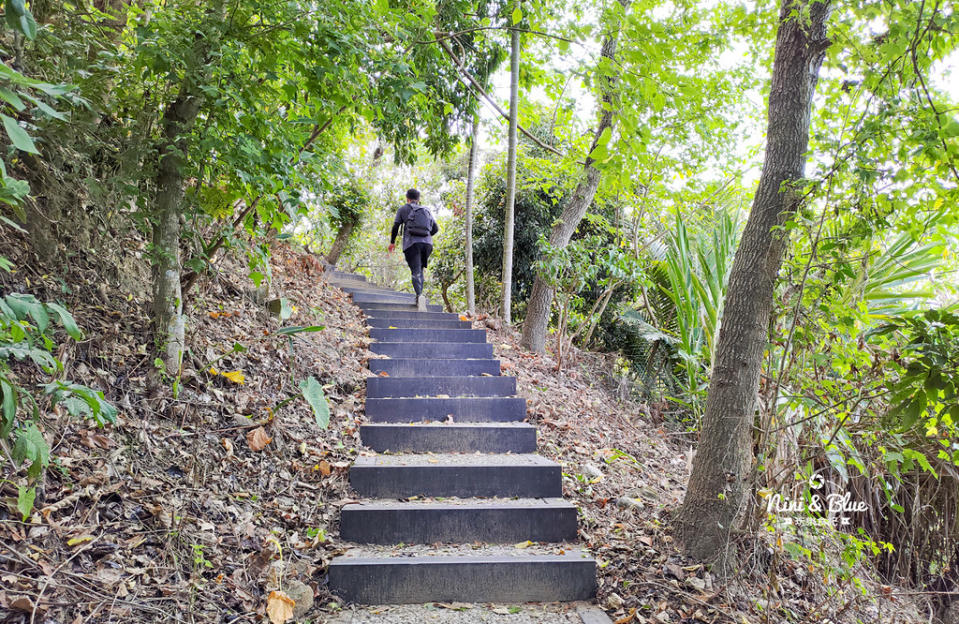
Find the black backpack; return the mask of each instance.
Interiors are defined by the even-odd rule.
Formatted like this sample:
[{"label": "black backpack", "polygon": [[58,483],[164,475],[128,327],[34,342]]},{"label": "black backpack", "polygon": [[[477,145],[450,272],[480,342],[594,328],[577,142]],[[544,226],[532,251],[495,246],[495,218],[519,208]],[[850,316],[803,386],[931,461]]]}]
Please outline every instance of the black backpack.
[{"label": "black backpack", "polygon": [[408,214],[406,218],[404,226],[407,232],[413,236],[431,236],[433,219],[428,209],[424,206],[414,204],[410,204]]}]

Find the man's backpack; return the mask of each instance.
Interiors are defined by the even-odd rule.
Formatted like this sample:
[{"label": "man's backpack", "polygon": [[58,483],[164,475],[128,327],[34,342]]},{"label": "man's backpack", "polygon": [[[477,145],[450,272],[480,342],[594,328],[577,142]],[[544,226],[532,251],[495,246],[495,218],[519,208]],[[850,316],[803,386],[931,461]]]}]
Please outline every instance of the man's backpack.
[{"label": "man's backpack", "polygon": [[433,219],[427,207],[416,204],[410,204],[410,209],[406,218],[404,226],[407,232],[413,236],[430,236],[432,229],[432,225]]}]

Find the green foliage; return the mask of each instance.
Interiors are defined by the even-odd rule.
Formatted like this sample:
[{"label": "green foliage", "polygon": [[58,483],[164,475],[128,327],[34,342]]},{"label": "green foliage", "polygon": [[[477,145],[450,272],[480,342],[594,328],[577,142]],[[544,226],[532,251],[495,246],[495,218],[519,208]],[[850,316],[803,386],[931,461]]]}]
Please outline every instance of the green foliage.
[{"label": "green foliage", "polygon": [[678,395],[672,398],[686,405],[695,424],[702,413],[715,344],[718,334],[729,273],[739,236],[739,220],[725,210],[716,215],[712,231],[694,235],[689,234],[681,216],[677,213],[659,256],[651,261],[642,279],[648,285],[644,290],[644,312],[642,317],[633,316],[630,322],[638,336],[651,346],[637,351],[643,367],[647,371],[655,351],[666,350],[658,356],[673,364],[672,379],[683,379]]},{"label": "green foliage", "polygon": [[[899,353],[893,360],[898,379],[890,388],[891,393],[889,418],[898,429],[907,431],[919,425],[926,436],[959,440],[959,345],[959,317],[954,312],[934,309],[915,315],[893,319],[874,333],[898,332],[902,337]],[[959,450],[946,447],[940,457],[959,466]]]},{"label": "green foliage", "polygon": [[[513,278],[513,310],[522,309],[532,287],[535,276],[534,264],[537,258],[537,244],[541,236],[548,232],[553,222],[561,213],[563,207],[568,200],[567,192],[561,186],[562,180],[547,184],[542,182],[534,186],[532,180],[527,177],[524,158],[520,157],[517,164],[517,186],[515,202],[515,220]],[[500,279],[502,267],[503,220],[505,212],[505,159],[500,159],[482,171],[476,214],[474,220],[474,265],[477,271]],[[478,291],[477,299],[481,300],[488,295]]]},{"label": "green foliage", "polygon": [[301,381],[299,386],[303,397],[309,404],[313,411],[317,425],[325,430],[328,427],[330,418],[330,409],[322,387],[314,377],[310,376]]},{"label": "green foliage", "polygon": [[[61,405],[73,416],[94,420],[99,427],[116,421],[117,410],[105,400],[102,393],[87,386],[55,378],[43,387],[43,394],[37,394],[22,387],[19,379],[22,374],[33,374],[23,368],[28,362],[47,375],[59,375],[64,367],[54,354],[57,345],[51,334],[55,325],[59,325],[75,340],[82,339],[82,334],[71,314],[57,303],[43,303],[31,295],[13,293],[0,298],[0,394],[2,398],[2,418],[0,422],[0,450],[17,468],[27,463],[26,475],[31,482],[36,480],[50,463],[50,449],[37,425],[43,396],[49,396],[50,406]],[[34,487],[19,485],[18,508],[26,519],[29,515],[35,495]]]}]

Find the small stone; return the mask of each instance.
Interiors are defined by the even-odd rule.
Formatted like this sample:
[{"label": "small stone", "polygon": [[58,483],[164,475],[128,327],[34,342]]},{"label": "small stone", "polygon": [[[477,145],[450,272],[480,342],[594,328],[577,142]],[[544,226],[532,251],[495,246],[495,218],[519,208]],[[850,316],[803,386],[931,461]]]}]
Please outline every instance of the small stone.
[{"label": "small stone", "polygon": [[613,592],[607,597],[606,603],[609,610],[617,610],[623,607],[625,601],[617,593]]},{"label": "small stone", "polygon": [[604,476],[604,474],[602,470],[593,464],[589,463],[585,463],[582,468],[583,474],[592,478],[600,478]]},{"label": "small stone", "polygon": [[294,619],[300,619],[311,609],[314,603],[314,595],[313,591],[309,586],[302,582],[297,580],[291,580],[286,585],[285,589],[287,594],[295,603],[293,611]]},{"label": "small stone", "polygon": [[691,577],[686,580],[686,582],[689,586],[695,589],[700,592],[704,592],[706,587],[706,581],[697,577]]}]

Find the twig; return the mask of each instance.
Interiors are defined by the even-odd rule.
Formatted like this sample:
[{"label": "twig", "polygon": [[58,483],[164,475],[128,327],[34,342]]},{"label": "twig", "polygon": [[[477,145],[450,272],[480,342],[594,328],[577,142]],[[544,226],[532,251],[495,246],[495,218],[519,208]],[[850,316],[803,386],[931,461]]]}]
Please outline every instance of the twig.
[{"label": "twig", "polygon": [[45,577],[44,583],[39,592],[31,614],[30,624],[34,624],[37,612],[40,606],[43,595],[53,578],[59,571],[76,557],[90,548],[104,536],[102,532],[96,537],[85,545],[77,550],[53,570],[50,574]]}]

